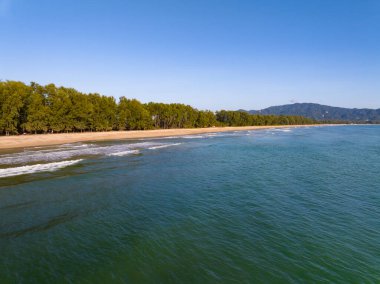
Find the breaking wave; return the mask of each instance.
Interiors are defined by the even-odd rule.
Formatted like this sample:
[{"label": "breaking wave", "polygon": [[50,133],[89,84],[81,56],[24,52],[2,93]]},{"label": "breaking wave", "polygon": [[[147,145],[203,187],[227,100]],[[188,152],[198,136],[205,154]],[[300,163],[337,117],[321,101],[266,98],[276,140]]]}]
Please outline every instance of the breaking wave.
[{"label": "breaking wave", "polygon": [[183,143],[174,143],[172,144],[167,144],[155,146],[149,147],[148,149],[152,150],[157,149],[166,148],[168,147],[181,145]]},{"label": "breaking wave", "polygon": [[91,144],[69,145],[71,144],[61,145],[60,147],[52,149],[31,150],[29,149],[22,152],[11,154],[0,155],[0,165],[13,165],[31,163],[60,161],[76,157],[94,156],[105,155],[109,155],[113,153],[124,152],[135,150],[144,149],[154,146],[160,145],[163,143],[151,142],[142,142],[140,143],[131,143],[111,145],[101,146]]},{"label": "breaking wave", "polygon": [[124,151],[112,153],[108,154],[108,156],[124,156],[134,154],[138,154],[141,152],[138,150],[126,150],[128,151]]},{"label": "breaking wave", "polygon": [[274,132],[272,131],[279,132],[292,132],[292,129],[288,128],[274,128],[272,129],[268,129],[269,132]]},{"label": "breaking wave", "polygon": [[182,136],[179,138],[188,139],[199,139],[207,137],[204,135],[185,135],[187,136]]},{"label": "breaking wave", "polygon": [[28,174],[42,172],[49,172],[57,170],[66,167],[79,163],[83,159],[79,159],[77,160],[63,161],[44,164],[39,164],[23,166],[10,168],[2,169],[0,169],[0,178]]}]

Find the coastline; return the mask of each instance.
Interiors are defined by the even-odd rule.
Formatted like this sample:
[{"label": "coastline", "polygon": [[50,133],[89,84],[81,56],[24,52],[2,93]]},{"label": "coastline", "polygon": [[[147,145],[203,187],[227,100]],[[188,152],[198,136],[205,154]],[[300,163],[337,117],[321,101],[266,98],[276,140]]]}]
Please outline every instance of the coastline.
[{"label": "coastline", "polygon": [[173,129],[142,130],[124,131],[95,132],[75,133],[42,134],[36,134],[12,136],[4,136],[0,137],[0,150],[4,150],[20,148],[57,145],[69,143],[97,141],[138,139],[151,138],[159,138],[173,136],[181,136],[198,134],[237,131],[258,130],[276,128],[293,128],[300,127],[323,126],[332,126],[329,124],[315,124],[311,125],[288,125],[266,126],[252,126],[230,127],[191,128]]}]

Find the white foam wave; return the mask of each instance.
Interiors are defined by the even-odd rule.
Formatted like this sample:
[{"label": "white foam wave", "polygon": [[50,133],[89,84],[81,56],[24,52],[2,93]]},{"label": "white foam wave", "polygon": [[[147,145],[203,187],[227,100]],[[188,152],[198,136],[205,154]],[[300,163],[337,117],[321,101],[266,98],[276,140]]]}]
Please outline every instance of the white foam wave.
[{"label": "white foam wave", "polygon": [[196,139],[207,138],[210,136],[208,135],[183,135],[179,136],[169,136],[165,137],[155,138],[156,140],[161,139],[161,140],[170,139]]},{"label": "white foam wave", "polygon": [[185,135],[187,136],[183,136],[179,138],[190,139],[198,139],[205,138],[205,136],[203,135]]},{"label": "white foam wave", "polygon": [[161,137],[155,138],[153,138],[158,140],[159,139],[163,140],[161,139],[178,139],[184,137],[182,136],[164,136],[166,137]]},{"label": "white foam wave", "polygon": [[[224,136],[223,134],[219,133],[206,133],[204,134],[188,135],[170,136],[160,137],[156,138],[152,138],[152,139],[157,140],[176,139],[194,139],[211,138]],[[144,139],[140,139],[143,140],[147,140],[145,137]]]},{"label": "white foam wave", "polygon": [[64,144],[59,147],[62,148],[67,148],[65,149],[70,148],[68,149],[84,148],[93,147],[97,145],[91,144],[79,144],[67,143],[69,144]]},{"label": "white foam wave", "polygon": [[112,153],[106,154],[109,156],[124,156],[134,154],[138,154],[141,152],[138,150],[126,150],[128,151],[124,151]]},{"label": "white foam wave", "polygon": [[276,132],[292,132],[292,129],[286,128],[274,128],[272,129],[267,129],[266,131],[271,133],[274,134]]},{"label": "white foam wave", "polygon": [[38,164],[25,166],[17,167],[12,168],[0,169],[0,178],[1,178],[20,175],[36,173],[41,172],[48,172],[55,171],[62,168],[73,165],[83,160],[79,159],[77,160],[63,161],[44,164]]},{"label": "white foam wave", "polygon": [[133,150],[144,149],[154,146],[160,145],[163,143],[151,142],[143,142],[139,143],[129,143],[106,146],[86,145],[89,147],[82,147],[72,148],[66,149],[61,147],[47,150],[27,150],[22,152],[11,154],[0,155],[0,164],[3,165],[17,164],[34,163],[45,161],[60,161],[68,159],[75,157],[94,156],[99,155],[108,155],[112,153],[122,152],[127,151]]},{"label": "white foam wave", "polygon": [[168,147],[181,145],[183,143],[174,143],[172,144],[167,144],[155,146],[150,147],[147,149],[153,150],[157,149],[166,148]]}]

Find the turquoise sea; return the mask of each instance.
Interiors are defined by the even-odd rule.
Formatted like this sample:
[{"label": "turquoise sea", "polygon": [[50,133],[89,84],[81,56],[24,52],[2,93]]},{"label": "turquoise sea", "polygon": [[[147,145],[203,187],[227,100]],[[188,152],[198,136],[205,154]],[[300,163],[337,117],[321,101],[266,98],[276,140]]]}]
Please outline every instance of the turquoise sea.
[{"label": "turquoise sea", "polygon": [[90,143],[76,143],[50,147],[25,149],[21,152],[0,152],[0,283],[380,283],[380,126],[335,126],[220,133],[160,139]]}]

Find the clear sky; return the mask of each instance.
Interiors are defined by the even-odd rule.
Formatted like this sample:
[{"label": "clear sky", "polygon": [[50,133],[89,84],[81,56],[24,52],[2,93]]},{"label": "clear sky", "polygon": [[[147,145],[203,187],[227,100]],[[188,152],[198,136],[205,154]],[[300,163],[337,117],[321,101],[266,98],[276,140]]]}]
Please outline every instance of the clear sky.
[{"label": "clear sky", "polygon": [[122,0],[0,0],[0,80],[19,80],[27,83],[34,81],[41,84],[54,83],[74,88],[84,92],[97,92],[114,97],[125,96],[143,101],[176,102],[190,104],[200,109],[256,109],[294,102],[313,102],[337,106],[380,108],[380,0],[247,0]]}]

